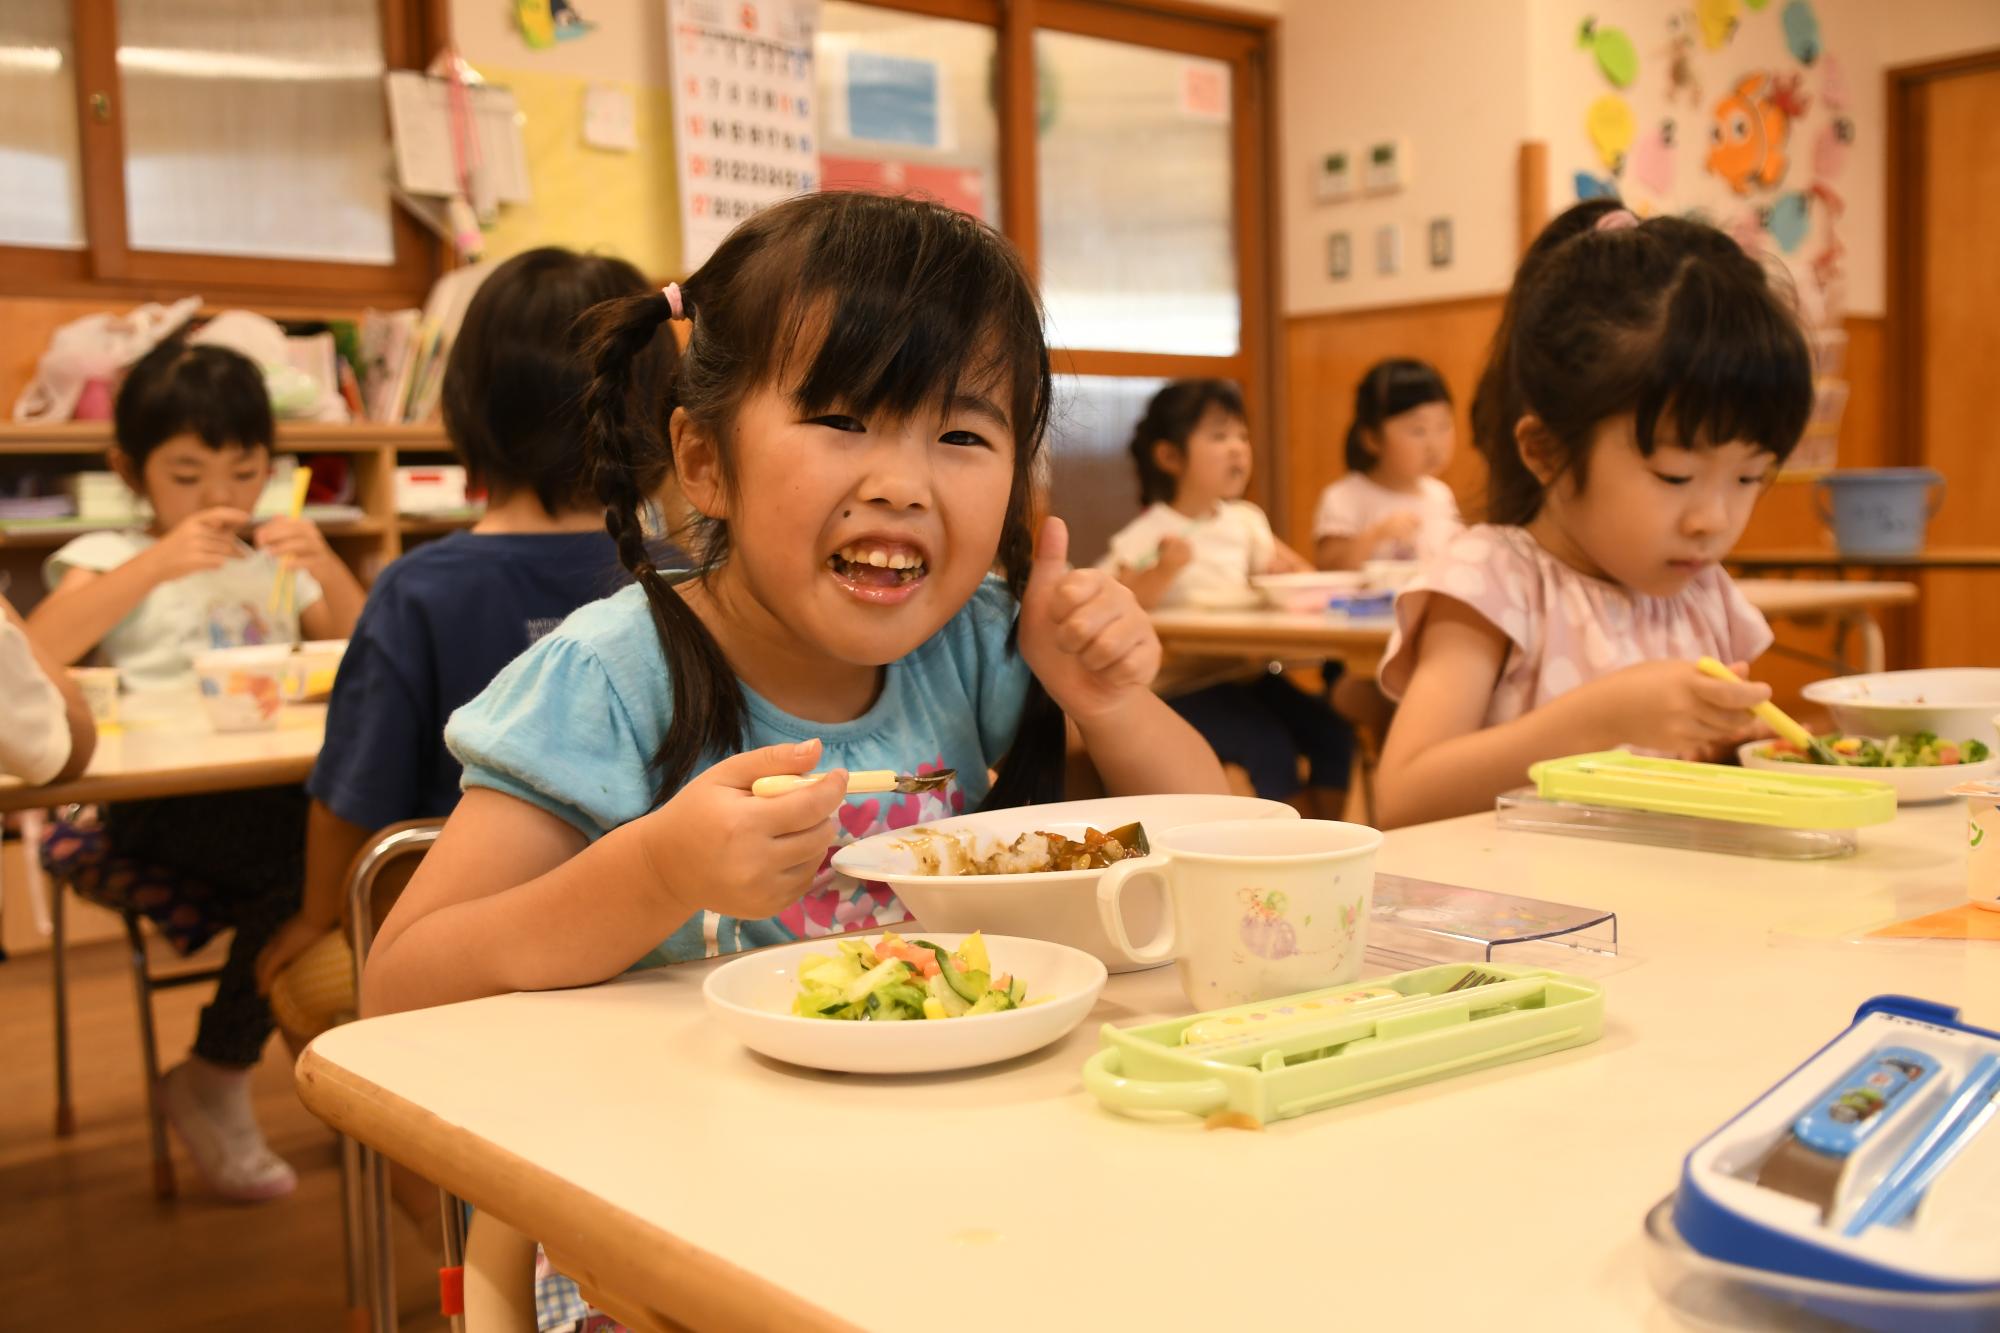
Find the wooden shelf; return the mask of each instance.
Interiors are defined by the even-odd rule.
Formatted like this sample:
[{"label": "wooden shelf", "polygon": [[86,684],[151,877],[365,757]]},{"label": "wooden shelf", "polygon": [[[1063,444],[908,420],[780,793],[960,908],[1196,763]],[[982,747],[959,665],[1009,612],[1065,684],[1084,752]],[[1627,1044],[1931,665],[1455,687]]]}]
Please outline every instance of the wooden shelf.
[{"label": "wooden shelf", "polygon": [[[51,524],[12,528],[0,525],[0,549],[25,549],[54,548],[91,532],[127,530],[127,525],[105,524],[100,526]],[[370,518],[322,524],[321,531],[330,541],[351,538],[381,537],[389,528],[382,520]]]},{"label": "wooden shelf", "polygon": [[[414,452],[450,451],[441,425],[376,425],[372,424],[280,422],[277,434],[277,451],[288,453],[372,453],[386,448]],[[0,457],[41,456],[100,456],[112,441],[109,422],[73,422],[53,425],[0,424]]]}]

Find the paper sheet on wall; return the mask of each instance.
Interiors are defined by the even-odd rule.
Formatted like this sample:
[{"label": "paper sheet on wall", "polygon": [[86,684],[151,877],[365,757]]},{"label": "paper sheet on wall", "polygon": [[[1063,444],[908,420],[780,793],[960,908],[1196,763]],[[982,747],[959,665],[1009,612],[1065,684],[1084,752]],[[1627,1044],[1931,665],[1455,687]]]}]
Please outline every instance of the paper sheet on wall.
[{"label": "paper sheet on wall", "polygon": [[676,115],[675,138],[685,271],[695,270],[738,223],[766,205],[819,187],[813,43],[818,17],[818,0],[765,0],[755,5],[719,0],[668,0],[668,42]]},{"label": "paper sheet on wall", "polygon": [[[397,183],[411,194],[446,197],[459,193],[458,165],[452,139],[448,82],[416,71],[393,71],[385,79],[395,153]],[[502,203],[523,203],[530,200],[529,180],[515,99],[507,89],[491,85],[467,86],[481,167],[495,198]]]}]

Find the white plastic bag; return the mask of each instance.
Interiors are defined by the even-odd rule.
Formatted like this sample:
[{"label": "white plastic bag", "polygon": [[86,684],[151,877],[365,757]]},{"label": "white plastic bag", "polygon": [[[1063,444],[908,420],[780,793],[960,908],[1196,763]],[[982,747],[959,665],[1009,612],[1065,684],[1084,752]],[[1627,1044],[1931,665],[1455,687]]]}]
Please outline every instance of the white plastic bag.
[{"label": "white plastic bag", "polygon": [[109,380],[187,322],[201,306],[200,297],[188,297],[169,306],[148,303],[122,315],[107,313],[88,315],[61,327],[52,336],[34,377],[14,402],[13,419],[24,423],[52,423],[69,421],[86,386],[93,380]]}]

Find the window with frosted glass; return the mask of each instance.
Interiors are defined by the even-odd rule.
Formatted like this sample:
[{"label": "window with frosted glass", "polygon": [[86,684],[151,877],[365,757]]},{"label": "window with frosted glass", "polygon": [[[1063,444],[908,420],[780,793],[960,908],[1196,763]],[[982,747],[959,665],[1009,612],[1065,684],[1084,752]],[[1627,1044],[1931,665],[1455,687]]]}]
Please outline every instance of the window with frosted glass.
[{"label": "window with frosted glass", "polygon": [[0,244],[55,248],[81,248],[84,239],[69,0],[5,0],[0,5]]},{"label": "window with frosted glass", "polygon": [[1223,61],[1045,30],[1035,36],[1042,124],[1038,145],[1038,195],[1041,277],[1053,342],[1072,348],[1232,356],[1239,347],[1240,310],[1233,236],[1230,67]]},{"label": "window with frosted glass", "polygon": [[815,45],[822,178],[827,189],[862,189],[935,198],[997,225],[999,219],[998,120],[993,98],[994,29],[977,24],[916,15],[844,0],[826,0]]},{"label": "window with frosted glass", "polygon": [[118,64],[122,88],[128,240],[134,249],[376,264],[393,262],[381,18],[377,0],[117,0]]}]

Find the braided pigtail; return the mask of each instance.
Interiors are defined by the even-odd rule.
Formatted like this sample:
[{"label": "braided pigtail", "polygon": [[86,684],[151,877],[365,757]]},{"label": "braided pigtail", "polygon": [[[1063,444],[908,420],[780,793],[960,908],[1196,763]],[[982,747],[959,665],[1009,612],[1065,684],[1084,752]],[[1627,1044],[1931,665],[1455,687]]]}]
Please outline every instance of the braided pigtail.
[{"label": "braided pigtail", "polygon": [[[606,508],[606,526],[623,563],[644,591],[666,663],[672,691],[672,718],[653,760],[658,779],[654,803],[662,804],[685,783],[704,753],[729,753],[741,747],[747,712],[743,691],[715,638],[654,565],[641,517],[648,501],[672,471],[671,449],[661,428],[677,404],[677,390],[671,388],[653,413],[636,412],[632,387],[634,362],[647,352],[663,326],[691,305],[684,291],[607,301],[589,313],[590,334],[585,353],[593,375],[584,395],[585,437],[596,494]],[[690,551],[697,579],[709,568],[713,554],[706,543]]]},{"label": "braided pigtail", "polygon": [[[997,769],[995,784],[979,808],[987,811],[1063,800],[1067,739],[1064,715],[1040,682],[1031,674],[1016,737]],[[998,555],[1010,591],[1018,604],[1024,595],[1033,555],[1027,487],[1018,487],[1010,501]],[[1009,645],[1018,652],[1018,618]]]}]

